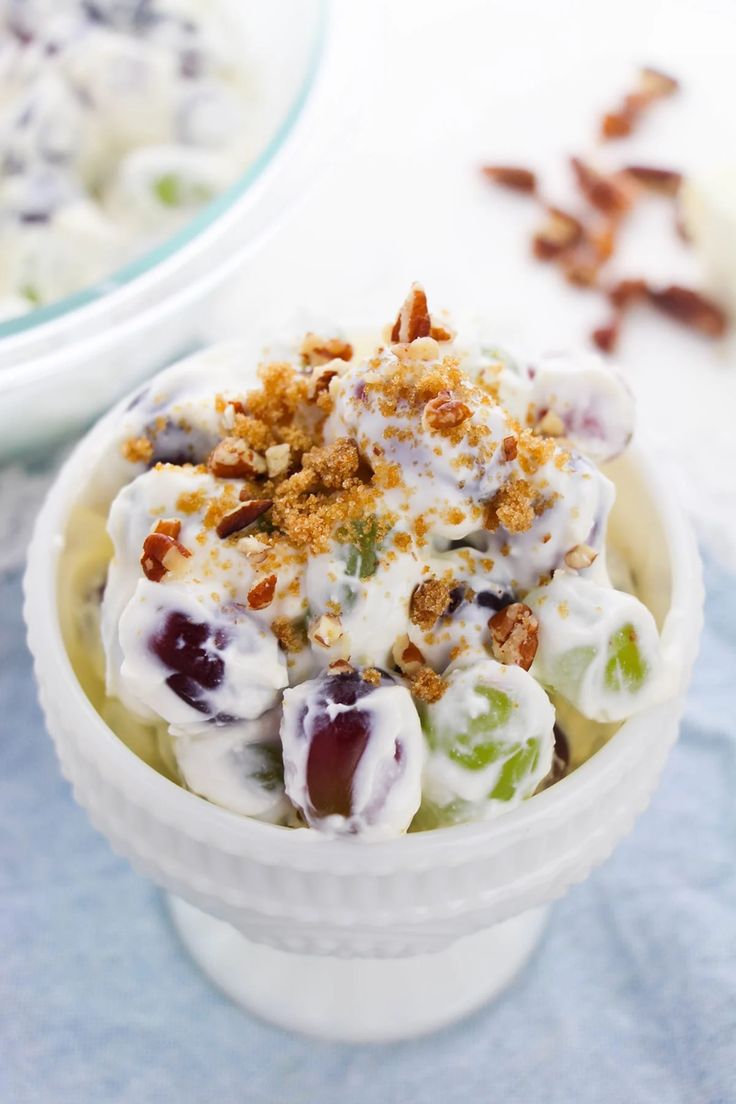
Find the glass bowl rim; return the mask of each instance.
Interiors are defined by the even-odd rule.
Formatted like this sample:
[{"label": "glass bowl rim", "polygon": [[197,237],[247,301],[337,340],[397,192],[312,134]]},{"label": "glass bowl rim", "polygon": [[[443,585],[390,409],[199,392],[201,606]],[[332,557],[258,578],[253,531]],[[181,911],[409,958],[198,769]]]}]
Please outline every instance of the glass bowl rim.
[{"label": "glass bowl rim", "polygon": [[230,186],[211,200],[180,228],[157,245],[150,247],[103,278],[53,302],[0,322],[0,339],[31,334],[44,325],[65,319],[84,308],[113,298],[116,293],[125,290],[139,278],[147,275],[171,259],[202,235],[249,193],[285,146],[302,115],[313,90],[324,57],[331,0],[314,0],[316,11],[304,72],[295,93],[275,130],[256,157]]}]

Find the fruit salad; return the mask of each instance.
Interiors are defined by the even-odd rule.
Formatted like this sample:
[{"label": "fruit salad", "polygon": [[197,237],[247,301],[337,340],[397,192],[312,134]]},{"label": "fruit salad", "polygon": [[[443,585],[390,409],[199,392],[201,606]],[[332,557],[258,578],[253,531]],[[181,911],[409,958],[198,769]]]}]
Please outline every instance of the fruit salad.
[{"label": "fruit salad", "polygon": [[587,724],[619,722],[658,699],[662,665],[658,630],[651,613],[632,593],[613,587],[607,567],[606,530],[615,488],[598,466],[624,450],[632,434],[633,404],[623,380],[595,357],[549,356],[527,367],[430,315],[424,290],[414,284],[393,325],[361,354],[341,332],[309,333],[260,366],[256,385],[251,365],[213,350],[163,372],[114,417],[99,462],[100,495],[113,499],[106,522],[113,550],[101,596],[94,594],[105,658],[106,693],[131,720],[165,730],[174,778],[196,794],[238,813],[323,834],[367,840],[496,817],[561,779],[570,767],[568,734],[557,720],[561,706]]},{"label": "fruit salad", "polygon": [[168,236],[213,197],[231,185],[253,155],[248,141],[250,92],[244,71],[242,34],[226,0],[6,0],[0,15],[0,316],[17,315],[99,280],[147,246]]}]

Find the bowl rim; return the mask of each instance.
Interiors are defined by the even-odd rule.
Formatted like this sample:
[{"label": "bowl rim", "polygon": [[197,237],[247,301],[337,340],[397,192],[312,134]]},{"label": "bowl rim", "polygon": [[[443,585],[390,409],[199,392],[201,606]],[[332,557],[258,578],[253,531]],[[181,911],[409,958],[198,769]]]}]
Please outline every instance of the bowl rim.
[{"label": "bowl rim", "polygon": [[[256,855],[260,860],[278,863],[302,853],[320,860],[319,867],[337,866],[351,871],[369,855],[371,865],[401,867],[402,855],[412,865],[436,860],[439,854],[498,851],[512,841],[532,834],[535,824],[565,819],[570,809],[636,749],[649,726],[683,696],[698,646],[702,622],[703,594],[701,563],[694,535],[672,489],[659,472],[650,451],[637,440],[626,452],[657,508],[669,557],[671,591],[669,607],[660,634],[672,669],[668,695],[625,720],[611,739],[582,765],[558,783],[492,820],[444,827],[384,840],[365,841],[327,838],[315,831],[300,831],[246,817],[213,804],[158,773],[123,743],[97,712],[77,680],[63,641],[57,603],[58,569],[68,517],[102,444],[109,442],[109,428],[135,394],[135,390],[113,407],[76,445],[50,487],[34,526],[23,584],[27,637],[42,698],[50,693],[71,722],[84,757],[102,776],[127,777],[125,796],[138,807],[154,811],[156,819],[194,839],[230,853]],[[221,347],[243,347],[232,340]]]},{"label": "bowl rim", "polygon": [[[205,205],[179,229],[98,280],[60,298],[21,315],[0,321],[0,341],[35,337],[56,324],[62,324],[92,308],[105,304],[114,306],[118,297],[122,296],[140,279],[148,277],[202,239],[221,219],[247,200],[285,148],[300,122],[312,95],[325,53],[329,29],[332,0],[312,0],[315,6],[315,16],[302,76],[294,94],[274,130],[256,156],[234,182]],[[12,367],[0,368],[0,378],[12,372]]]}]

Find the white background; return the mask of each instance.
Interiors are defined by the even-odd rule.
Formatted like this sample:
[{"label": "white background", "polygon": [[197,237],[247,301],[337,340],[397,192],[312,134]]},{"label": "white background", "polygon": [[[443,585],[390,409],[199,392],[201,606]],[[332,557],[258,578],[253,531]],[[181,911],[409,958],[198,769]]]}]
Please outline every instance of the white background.
[{"label": "white background", "polygon": [[[540,171],[546,195],[569,207],[576,202],[566,158],[576,151],[604,166],[638,161],[701,173],[736,160],[736,3],[640,1],[636,2],[429,0],[380,0],[371,4],[336,0],[337,36],[347,86],[333,95],[332,117],[315,124],[314,142],[326,141],[322,168],[302,202],[225,297],[215,325],[219,337],[254,325],[271,333],[302,312],[381,325],[394,314],[411,280],[420,279],[433,307],[486,316],[502,342],[527,351],[580,344],[608,312],[599,296],[568,288],[553,270],[530,260],[528,240],[539,215],[531,201],[493,189],[478,172],[483,161],[514,161]],[[729,342],[715,345],[644,311],[627,322],[617,358],[638,396],[645,435],[655,441],[718,555],[736,562],[736,432],[736,379]],[[642,204],[629,223],[611,273],[649,276],[664,282],[703,282],[694,258],[674,237],[670,204],[657,197]],[[657,65],[682,79],[682,94],[654,108],[634,138],[600,147],[597,141],[597,119],[631,87],[640,63]]]}]

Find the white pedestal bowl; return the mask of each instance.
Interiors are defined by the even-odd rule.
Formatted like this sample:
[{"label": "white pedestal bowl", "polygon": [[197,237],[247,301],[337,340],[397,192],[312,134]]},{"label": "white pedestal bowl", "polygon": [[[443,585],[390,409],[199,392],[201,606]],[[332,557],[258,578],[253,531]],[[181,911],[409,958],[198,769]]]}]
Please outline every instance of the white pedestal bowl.
[{"label": "white pedestal bowl", "polygon": [[25,581],[28,634],[47,725],[76,798],[117,851],[171,895],[171,913],[183,941],[208,976],[237,1001],[276,1024],[328,1038],[368,1041],[404,1038],[438,1028],[465,1015],[505,987],[530,955],[541,931],[546,906],[607,857],[649,801],[677,732],[686,687],[697,648],[702,616],[702,586],[695,542],[668,487],[638,448],[609,467],[619,492],[610,537],[632,568],[639,592],[659,621],[671,681],[669,697],[627,720],[605,746],[565,779],[491,823],[463,825],[372,844],[321,838],[318,833],[281,828],[231,814],[180,788],[136,757],[104,723],[77,682],[63,643],[58,614],[58,566],[70,511],[88,479],[104,422],[79,445],[59,475],[38,518]]}]

